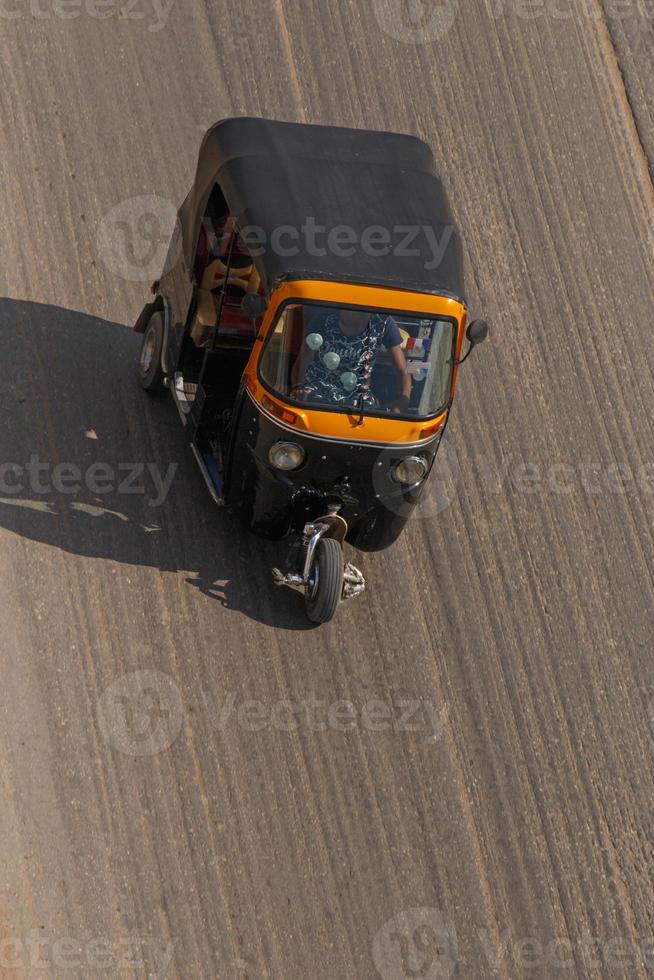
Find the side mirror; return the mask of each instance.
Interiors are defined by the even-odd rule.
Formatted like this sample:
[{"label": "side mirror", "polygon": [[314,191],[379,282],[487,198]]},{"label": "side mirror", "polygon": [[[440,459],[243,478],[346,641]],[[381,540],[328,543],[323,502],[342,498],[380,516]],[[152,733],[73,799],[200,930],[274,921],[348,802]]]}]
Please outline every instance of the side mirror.
[{"label": "side mirror", "polygon": [[241,309],[244,314],[254,320],[256,320],[264,314],[268,306],[268,304],[265,297],[258,293],[247,293],[243,298],[241,305]]},{"label": "side mirror", "polygon": [[467,330],[467,340],[474,346],[481,343],[487,339],[490,327],[486,321],[478,319],[471,322]]},{"label": "side mirror", "polygon": [[453,361],[454,366],[458,366],[464,363],[470,355],[476,345],[481,343],[487,338],[490,328],[488,322],[478,319],[471,322],[467,328],[466,335],[470,345],[468,350],[462,358]]}]

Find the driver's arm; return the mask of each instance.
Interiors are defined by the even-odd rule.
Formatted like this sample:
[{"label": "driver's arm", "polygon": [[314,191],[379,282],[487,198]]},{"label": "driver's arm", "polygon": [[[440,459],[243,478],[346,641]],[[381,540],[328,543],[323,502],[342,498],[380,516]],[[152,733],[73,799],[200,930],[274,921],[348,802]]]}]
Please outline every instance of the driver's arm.
[{"label": "driver's arm", "polygon": [[400,393],[398,400],[398,406],[405,409],[408,408],[412,390],[412,379],[408,370],[408,366],[401,344],[391,348],[390,352],[394,366],[397,372],[399,381]]}]

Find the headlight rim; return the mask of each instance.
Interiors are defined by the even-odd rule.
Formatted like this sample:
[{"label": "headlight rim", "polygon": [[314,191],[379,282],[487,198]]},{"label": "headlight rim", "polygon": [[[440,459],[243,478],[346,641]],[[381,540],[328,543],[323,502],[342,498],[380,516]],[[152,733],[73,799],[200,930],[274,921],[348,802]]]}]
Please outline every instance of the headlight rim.
[{"label": "headlight rim", "polygon": [[[429,470],[429,461],[423,454],[407,456],[400,460],[392,466],[389,472],[391,479],[397,486],[410,487],[422,482],[427,477]],[[423,472],[414,479],[406,480],[402,479],[399,475],[399,469],[409,463],[414,463],[419,465]]]},{"label": "headlight rim", "polygon": [[[287,439],[282,440],[277,440],[270,448],[268,452],[268,462],[276,471],[284,473],[291,473],[297,471],[305,464],[307,456],[306,450],[299,444]],[[299,453],[300,457],[297,463],[292,466],[280,466],[278,461],[275,460],[274,455],[276,451],[288,451],[289,449]]]}]

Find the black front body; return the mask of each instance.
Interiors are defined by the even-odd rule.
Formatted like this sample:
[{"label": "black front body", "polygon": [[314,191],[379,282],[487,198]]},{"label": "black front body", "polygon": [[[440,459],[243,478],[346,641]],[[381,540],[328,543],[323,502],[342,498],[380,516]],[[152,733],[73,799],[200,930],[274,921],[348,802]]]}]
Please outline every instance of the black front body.
[{"label": "black front body", "polygon": [[[439,436],[417,449],[398,444],[384,447],[310,436],[283,425],[263,411],[242,387],[235,406],[226,458],[226,502],[252,532],[262,537],[280,539],[302,530],[305,524],[326,514],[330,503],[340,503],[340,513],[349,524],[348,541],[361,551],[377,551],[386,548],[398,538],[422,494],[426,480],[413,487],[403,487],[392,480],[390,471],[402,458],[413,455],[425,455],[431,470],[440,440]],[[272,466],[268,457],[271,447],[280,440],[296,443],[304,448],[307,459],[299,470],[288,473],[279,471]]]}]

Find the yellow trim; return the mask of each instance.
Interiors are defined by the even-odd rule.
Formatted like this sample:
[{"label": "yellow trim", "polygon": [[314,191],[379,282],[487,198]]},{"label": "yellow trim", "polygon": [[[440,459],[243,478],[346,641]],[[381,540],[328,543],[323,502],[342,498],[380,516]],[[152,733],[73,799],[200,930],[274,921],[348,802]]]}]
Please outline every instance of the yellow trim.
[{"label": "yellow trim", "polygon": [[[349,433],[344,437],[332,434],[307,430],[298,422],[292,425],[282,420],[268,411],[262,403],[257,401],[251,390],[246,389],[246,393],[260,413],[265,416],[277,426],[283,429],[291,435],[294,431],[301,432],[305,437],[317,440],[325,440],[334,443],[351,443],[354,439],[362,445],[379,448],[386,447],[401,442],[404,448],[418,450],[425,447],[432,442],[446,419],[447,412],[427,423],[423,423],[423,427],[427,425],[435,430],[428,435],[413,443],[389,437],[389,432],[385,430],[383,438],[377,441]],[[265,396],[270,397],[267,391]],[[289,410],[284,405],[285,411]],[[382,422],[387,421],[380,418]]]},{"label": "yellow trim", "polygon": [[[358,305],[371,309],[392,309],[435,316],[453,317],[458,323],[457,357],[461,356],[467,311],[461,302],[442,296],[413,292],[399,289],[305,280],[284,283],[274,292],[251,356],[244,372],[248,389],[255,402],[261,406],[263,396],[296,415],[294,426],[297,430],[322,436],[355,441],[383,443],[415,443],[433,438],[434,433],[427,437],[421,434],[423,429],[446,421],[447,411],[429,421],[409,421],[386,417],[364,417],[363,424],[358,424],[358,415],[301,408],[274,395],[262,386],[257,377],[257,367],[265,339],[277,315],[280,305],[289,299],[331,303],[344,306]],[[453,392],[458,369],[454,369]]]}]

